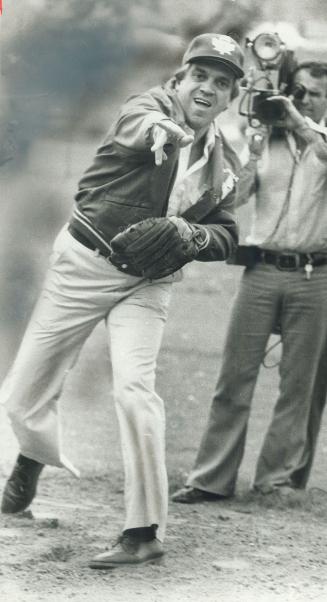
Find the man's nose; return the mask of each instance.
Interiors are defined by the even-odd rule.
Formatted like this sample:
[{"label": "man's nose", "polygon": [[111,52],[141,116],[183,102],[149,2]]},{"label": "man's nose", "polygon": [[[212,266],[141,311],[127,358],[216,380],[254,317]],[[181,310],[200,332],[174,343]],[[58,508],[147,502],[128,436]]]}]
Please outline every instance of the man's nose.
[{"label": "man's nose", "polygon": [[310,100],[310,96],[308,92],[306,91],[304,95],[301,100],[301,102],[304,106],[305,105],[309,104]]},{"label": "man's nose", "polygon": [[200,87],[201,91],[205,93],[206,94],[214,94],[214,86],[212,81],[208,80],[204,82],[201,82],[201,86]]}]

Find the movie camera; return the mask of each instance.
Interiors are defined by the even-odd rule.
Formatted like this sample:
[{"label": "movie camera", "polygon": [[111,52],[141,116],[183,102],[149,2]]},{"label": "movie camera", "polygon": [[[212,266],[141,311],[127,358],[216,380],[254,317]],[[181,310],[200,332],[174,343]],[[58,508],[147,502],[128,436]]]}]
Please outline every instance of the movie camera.
[{"label": "movie camera", "polygon": [[285,44],[276,33],[260,33],[252,40],[246,38],[245,53],[245,69],[248,64],[248,69],[246,77],[241,84],[242,94],[239,107],[239,113],[248,118],[249,125],[254,126],[262,124],[272,125],[284,119],[286,115],[282,101],[272,101],[267,99],[278,95],[291,96],[293,100],[299,100],[304,97],[306,91],[304,86],[291,84],[291,75],[297,65],[293,51],[287,49]]}]

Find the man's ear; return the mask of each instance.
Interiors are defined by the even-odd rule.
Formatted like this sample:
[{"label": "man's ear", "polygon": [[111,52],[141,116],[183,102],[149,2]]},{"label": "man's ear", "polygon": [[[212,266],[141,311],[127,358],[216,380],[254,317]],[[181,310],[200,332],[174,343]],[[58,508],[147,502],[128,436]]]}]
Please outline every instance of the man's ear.
[{"label": "man's ear", "polygon": [[175,72],[172,79],[173,85],[173,87],[175,90],[179,88],[180,83],[184,78],[189,68],[189,65],[184,65],[186,66],[183,66],[176,71]]},{"label": "man's ear", "polygon": [[239,81],[235,79],[231,93],[231,100],[234,100],[239,94],[240,90],[239,85]]}]

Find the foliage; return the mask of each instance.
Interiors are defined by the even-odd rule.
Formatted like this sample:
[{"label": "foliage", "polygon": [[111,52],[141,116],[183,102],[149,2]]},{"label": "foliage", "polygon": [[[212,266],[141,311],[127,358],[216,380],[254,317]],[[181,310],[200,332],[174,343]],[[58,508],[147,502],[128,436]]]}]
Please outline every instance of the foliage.
[{"label": "foliage", "polygon": [[32,141],[47,132],[63,130],[69,133],[71,123],[97,109],[104,97],[110,101],[121,82],[130,75],[131,70],[158,68],[158,74],[164,65],[177,64],[183,47],[193,35],[212,30],[228,33],[240,40],[258,2],[235,3],[230,0],[211,1],[205,0],[200,11],[197,2],[172,2],[165,0],[142,0],[136,4],[131,0],[63,0],[59,3],[53,0],[29,0],[10,23],[17,23],[16,28],[8,29],[8,34],[4,36],[2,70],[8,97],[11,101],[7,107],[6,121],[16,125],[17,146],[20,150],[27,149]]}]

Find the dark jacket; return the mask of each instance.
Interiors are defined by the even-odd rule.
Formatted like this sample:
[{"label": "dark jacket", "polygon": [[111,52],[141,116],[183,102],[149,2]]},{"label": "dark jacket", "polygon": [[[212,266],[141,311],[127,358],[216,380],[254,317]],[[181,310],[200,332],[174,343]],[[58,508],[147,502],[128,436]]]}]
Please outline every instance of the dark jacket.
[{"label": "dark jacket", "polygon": [[[178,164],[179,148],[173,144],[166,144],[165,149],[168,159],[160,166],[155,166],[154,155],[150,148],[153,142],[151,136],[152,126],[161,120],[169,118],[186,129],[183,112],[174,91],[168,86],[154,88],[143,94],[129,99],[123,106],[103,143],[99,148],[92,164],[81,179],[76,197],[77,209],[72,219],[73,226],[86,235],[85,225],[93,229],[109,243],[115,234],[127,226],[149,217],[165,216],[170,193],[175,179]],[[231,168],[234,173],[239,170],[239,162],[235,153],[220,133],[216,137],[216,143],[209,159],[212,166],[213,180],[213,187],[204,193],[197,203],[182,215],[191,222],[208,225],[210,232],[210,242],[207,248],[199,254],[198,259],[206,261],[224,259],[228,257],[237,243],[237,228],[233,213],[234,190],[221,200],[224,164]]]}]

